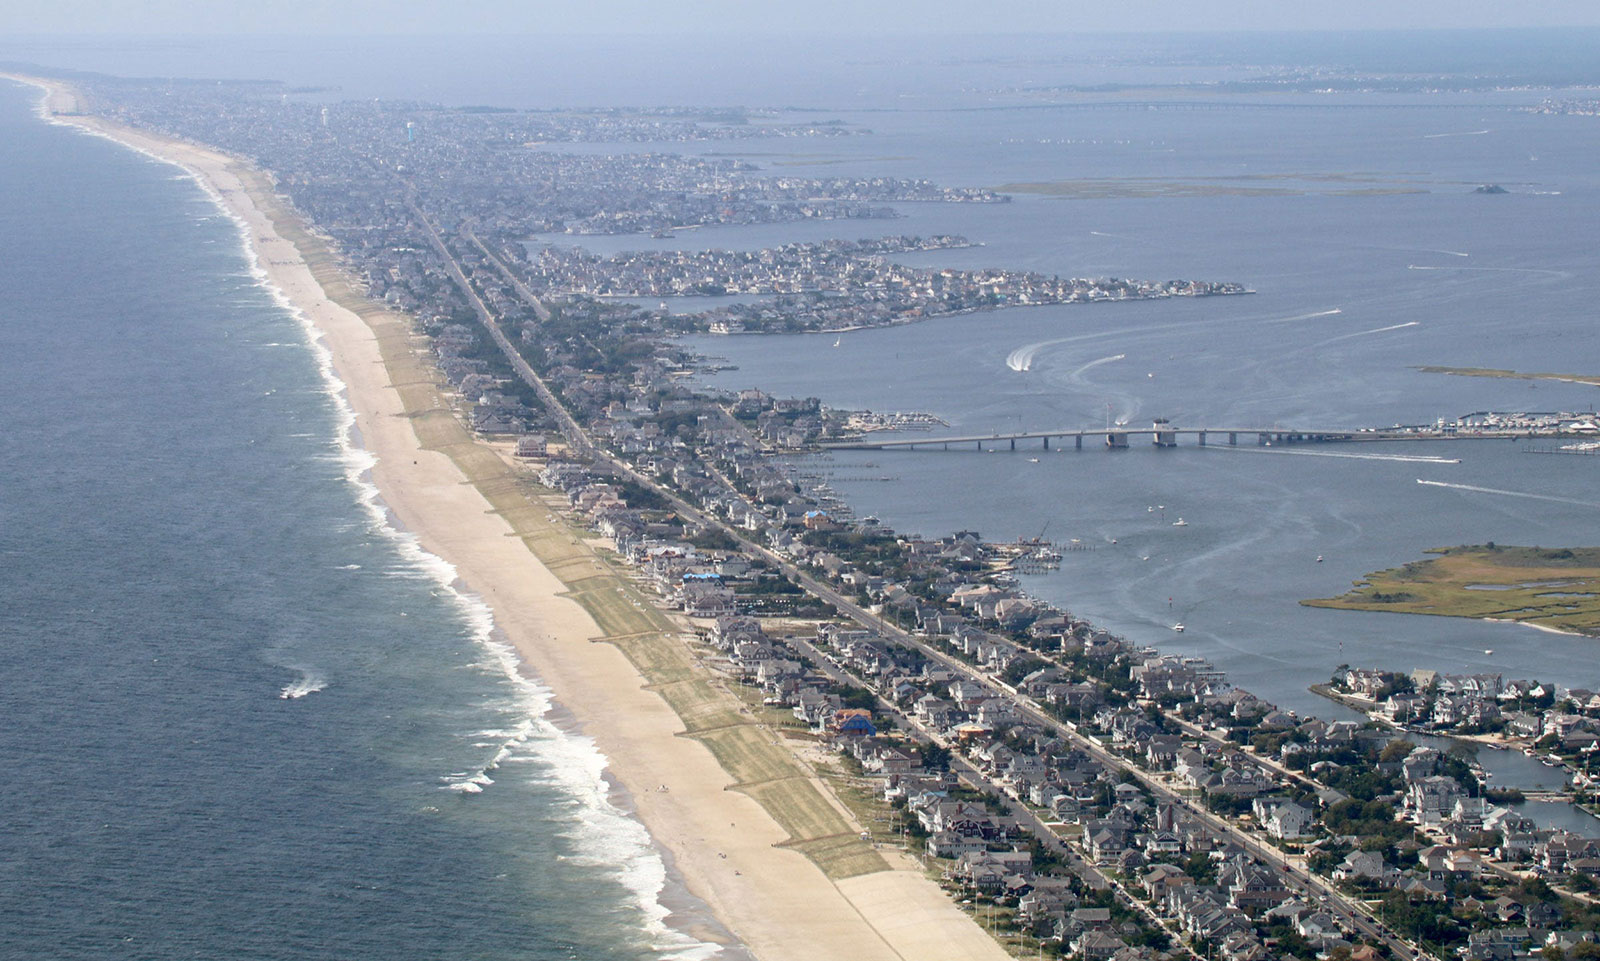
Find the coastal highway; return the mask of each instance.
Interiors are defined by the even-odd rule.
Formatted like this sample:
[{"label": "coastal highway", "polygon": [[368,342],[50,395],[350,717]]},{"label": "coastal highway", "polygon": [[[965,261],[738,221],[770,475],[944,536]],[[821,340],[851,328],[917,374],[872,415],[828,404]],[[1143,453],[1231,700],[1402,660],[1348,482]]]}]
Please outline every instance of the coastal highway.
[{"label": "coastal highway", "polygon": [[[408,189],[407,206],[427,231],[431,245],[444,261],[452,278],[471,304],[480,321],[518,375],[537,393],[549,412],[559,421],[563,435],[574,449],[585,452],[594,452],[595,448],[589,436],[553,394],[517,350],[500,327],[496,318],[479,296],[456,258],[443,241],[435,227],[413,200]],[[549,320],[549,310],[494,257],[483,246],[465,227],[463,232],[517,288],[542,320]]]},{"label": "coastal highway", "polygon": [[[1372,917],[1365,905],[1349,898],[1271,846],[1263,844],[1250,833],[1191,802],[1156,777],[1108,751],[1071,725],[1054,718],[1028,697],[871,612],[840,592],[805,572],[786,557],[748,539],[745,532],[698,508],[658,481],[644,475],[597,445],[547,388],[506,337],[432,224],[413,203],[410,209],[428,229],[430,240],[493,338],[518,373],[538,393],[575,447],[587,452],[625,476],[667,499],[683,516],[718,529],[768,561],[806,591],[854,621],[912,648],[977,683],[1005,688],[1013,697],[1019,713],[1029,720],[1056,733],[1112,769],[1125,768],[1156,796],[1177,803],[1219,839],[1231,840],[1282,872],[1285,879],[1309,894],[1360,936],[1386,944],[1400,958],[1416,958],[1423,954],[1417,946],[1394,935]],[[493,255],[488,258],[508,280],[538,313],[543,306]]]},{"label": "coastal highway", "polygon": [[[1125,905],[1143,915],[1149,923],[1161,930],[1170,930],[1165,919],[1152,906],[1129,891],[1122,882],[1085,859],[1077,849],[1067,842],[1030,807],[1010,795],[958,752],[952,751],[950,755],[951,770],[967,785],[993,795],[1024,832],[1033,836],[1049,851],[1060,858],[1092,890],[1112,890]],[[785,638],[785,644],[810,657],[820,670],[837,683],[871,689],[865,679],[858,677],[842,666],[829,654],[802,637]],[[879,694],[875,694],[880,712],[894,718],[916,743],[948,746],[938,733],[930,730],[898,705]],[[1176,941],[1175,945],[1197,961],[1201,958],[1186,942]]]}]

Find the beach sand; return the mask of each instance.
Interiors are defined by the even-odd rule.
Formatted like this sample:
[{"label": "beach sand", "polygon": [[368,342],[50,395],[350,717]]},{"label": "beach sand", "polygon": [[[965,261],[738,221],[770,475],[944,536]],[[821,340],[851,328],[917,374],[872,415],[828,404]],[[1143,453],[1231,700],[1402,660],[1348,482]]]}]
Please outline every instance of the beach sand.
[{"label": "beach sand", "polygon": [[[318,330],[355,414],[359,441],[376,459],[371,478],[398,522],[417,535],[423,548],[453,564],[465,586],[490,605],[497,627],[609,762],[609,770],[684,883],[756,957],[767,960],[1004,958],[1008,955],[905,856],[884,858],[856,839],[839,802],[768,729],[739,718],[747,712],[698,667],[670,623],[558,519],[495,451],[471,437],[448,410],[406,318],[384,310],[341,282],[325,248],[273,191],[265,174],[222,153],[78,114],[80,99],[58,82],[15,76],[46,90],[45,110],[54,117],[187,169],[237,218],[270,284]],[[642,618],[649,630],[630,634],[630,618]]]}]

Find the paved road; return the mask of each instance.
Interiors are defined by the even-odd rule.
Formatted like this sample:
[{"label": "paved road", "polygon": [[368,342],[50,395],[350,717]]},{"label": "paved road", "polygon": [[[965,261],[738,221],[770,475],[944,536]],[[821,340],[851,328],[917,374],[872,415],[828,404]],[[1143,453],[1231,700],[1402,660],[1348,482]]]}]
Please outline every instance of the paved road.
[{"label": "paved road", "polygon": [[[747,532],[735,528],[598,447],[510,343],[473,288],[456,259],[426,217],[413,204],[412,211],[427,227],[432,243],[485,326],[519,374],[541,396],[573,444],[634,481],[667,499],[683,516],[721,530],[773,564],[798,585],[859,624],[913,648],[975,682],[1009,691],[1023,716],[1069,741],[1109,768],[1126,768],[1155,795],[1185,807],[1191,817],[1210,829],[1216,838],[1231,840],[1282,872],[1291,887],[1299,887],[1363,937],[1384,943],[1402,959],[1421,955],[1416,946],[1390,933],[1370,915],[1367,908],[1294,863],[1282,852],[1259,841],[1255,836],[1195,804],[1149,773],[1133,766],[1078,732],[1076,726],[1057,720],[1033,700],[862,607],[851,598],[805,572],[787,558],[747,538]],[[543,319],[549,316],[543,305],[515,276],[474,237],[468,236]],[[1055,837],[1054,832],[1044,831],[1040,837]]]}]

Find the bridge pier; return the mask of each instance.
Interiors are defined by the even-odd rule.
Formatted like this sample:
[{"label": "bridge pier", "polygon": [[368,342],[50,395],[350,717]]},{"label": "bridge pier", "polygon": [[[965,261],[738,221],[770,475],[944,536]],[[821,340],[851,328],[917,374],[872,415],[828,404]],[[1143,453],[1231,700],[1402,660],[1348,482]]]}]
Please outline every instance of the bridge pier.
[{"label": "bridge pier", "polygon": [[1400,435],[1382,431],[1364,433],[1353,431],[1288,429],[1279,427],[1243,429],[1180,427],[1158,418],[1149,429],[1120,424],[1105,430],[1096,428],[1066,429],[1058,433],[1019,430],[1014,433],[999,432],[974,435],[874,440],[859,438],[850,441],[822,444],[825,449],[892,450],[959,451],[971,442],[975,450],[983,453],[1025,450],[1028,443],[1037,438],[1043,451],[1066,450],[1065,441],[1071,438],[1074,450],[1084,450],[1085,437],[1103,437],[1105,448],[1118,450],[1129,449],[1134,436],[1149,435],[1155,449],[1181,447],[1181,434],[1191,434],[1199,447],[1222,443],[1223,434],[1229,446],[1239,446],[1241,434],[1247,438],[1253,434],[1258,446],[1310,444],[1389,439]]}]

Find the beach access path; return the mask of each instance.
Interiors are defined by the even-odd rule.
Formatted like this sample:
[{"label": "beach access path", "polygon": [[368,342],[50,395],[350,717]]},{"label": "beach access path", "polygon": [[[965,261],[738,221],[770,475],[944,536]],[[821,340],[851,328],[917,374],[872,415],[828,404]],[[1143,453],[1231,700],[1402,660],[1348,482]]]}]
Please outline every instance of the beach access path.
[{"label": "beach access path", "polygon": [[[423,548],[452,563],[465,587],[482,598],[531,675],[551,688],[560,704],[609,761],[608,771],[687,887],[750,952],[764,961],[1000,959],[1010,956],[906,857],[885,858],[836,830],[846,810],[776,735],[743,715],[739,702],[696,664],[677,627],[557,516],[532,482],[464,428],[440,391],[436,373],[409,319],[369,300],[346,278],[329,246],[279,197],[268,175],[236,157],[84,115],[71,88],[54,80],[12,77],[44,88],[47,118],[79,127],[188,170],[236,218],[270,285],[315,328],[346,391],[360,444],[376,458],[371,477],[398,523],[417,535]],[[728,939],[707,924],[688,933],[711,940]],[[753,782],[752,767],[771,775]]]}]

